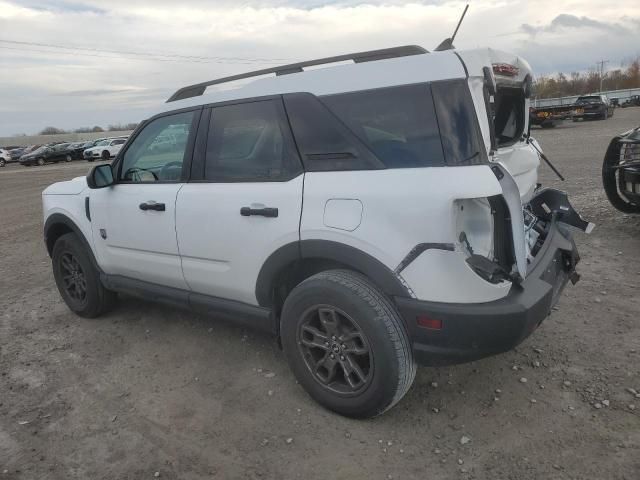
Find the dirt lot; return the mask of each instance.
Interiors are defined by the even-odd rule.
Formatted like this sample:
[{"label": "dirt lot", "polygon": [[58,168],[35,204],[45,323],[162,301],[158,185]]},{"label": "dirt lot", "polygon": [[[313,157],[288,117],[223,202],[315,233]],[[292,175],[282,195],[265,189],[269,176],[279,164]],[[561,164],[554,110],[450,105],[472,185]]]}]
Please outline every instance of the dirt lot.
[{"label": "dirt lot", "polygon": [[[606,201],[600,183],[600,164],[609,139],[616,133],[640,124],[640,108],[617,110],[612,119],[563,126],[533,133],[567,178],[564,184],[579,212],[598,225],[592,236],[580,235],[577,240],[583,259],[579,269],[583,281],[567,288],[557,310],[517,351],[471,364],[447,368],[421,368],[411,391],[395,409],[371,421],[352,421],[320,409],[296,383],[273,339],[188,313],[127,298],[106,318],[87,320],[71,315],[57,294],[41,235],[40,191],[50,183],[84,174],[90,166],[85,162],[29,168],[13,165],[0,170],[0,479],[228,478],[507,479],[640,479],[640,400],[626,389],[640,390],[640,219],[617,213]],[[548,185],[560,184],[544,166],[541,179]]]}]

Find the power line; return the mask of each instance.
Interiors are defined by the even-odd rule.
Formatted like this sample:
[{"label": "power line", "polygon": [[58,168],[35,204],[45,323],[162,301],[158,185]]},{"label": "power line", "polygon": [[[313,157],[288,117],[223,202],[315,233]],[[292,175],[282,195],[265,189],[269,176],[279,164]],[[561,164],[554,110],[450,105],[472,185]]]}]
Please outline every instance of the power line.
[{"label": "power line", "polygon": [[104,49],[56,44],[23,41],[12,39],[1,38],[0,43],[10,44],[22,46],[31,46],[78,52],[107,53],[122,55],[140,57],[149,57],[150,59],[165,58],[176,60],[197,61],[213,63],[247,62],[250,63],[267,63],[286,62],[292,60],[284,58],[237,57],[184,55],[180,54],[168,53],[145,52],[130,50],[125,51],[121,50]]},{"label": "power line", "polygon": [[[126,58],[126,60],[140,61],[189,63],[212,64],[243,65],[249,65],[275,63],[281,63],[279,62],[273,62],[243,61],[222,61],[177,59],[165,58],[147,58],[143,57],[139,58]],[[123,56],[103,55],[80,52],[68,52],[64,51],[60,52],[54,52],[47,50],[17,47],[12,47],[0,45],[0,49],[20,51],[20,52],[53,55],[65,55],[89,57],[122,60]]]}]

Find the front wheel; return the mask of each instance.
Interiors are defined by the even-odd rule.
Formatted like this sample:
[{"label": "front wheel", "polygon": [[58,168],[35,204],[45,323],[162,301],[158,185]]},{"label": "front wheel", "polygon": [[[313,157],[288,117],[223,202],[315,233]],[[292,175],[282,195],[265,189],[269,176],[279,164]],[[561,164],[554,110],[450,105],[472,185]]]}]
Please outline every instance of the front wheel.
[{"label": "front wheel", "polygon": [[44,158],[38,158],[37,160],[37,164],[38,166],[42,166],[46,163],[45,162]]},{"label": "front wheel", "polygon": [[313,275],[294,288],[284,303],[281,319],[281,333],[283,349],[295,376],[312,398],[325,407],[342,415],[357,418],[367,418],[382,414],[396,404],[407,392],[415,378],[416,368],[407,333],[402,320],[390,300],[363,276],[349,270],[330,270]]},{"label": "front wheel", "polygon": [[52,262],[54,277],[59,291],[64,301],[71,310],[82,317],[94,318],[108,311],[114,304],[116,297],[115,293],[105,288],[100,281],[99,274],[88,253],[76,234],[69,233],[60,237],[55,243],[52,254]]},{"label": "front wheel", "polygon": [[72,161],[72,156],[68,154],[67,156],[66,154],[65,160],[67,163]]},{"label": "front wheel", "polygon": [[106,161],[107,159],[108,161],[110,157],[110,153],[106,150],[102,152],[102,159]]},{"label": "front wheel", "polygon": [[6,160],[4,158],[0,158],[0,167],[4,167],[6,164]]}]

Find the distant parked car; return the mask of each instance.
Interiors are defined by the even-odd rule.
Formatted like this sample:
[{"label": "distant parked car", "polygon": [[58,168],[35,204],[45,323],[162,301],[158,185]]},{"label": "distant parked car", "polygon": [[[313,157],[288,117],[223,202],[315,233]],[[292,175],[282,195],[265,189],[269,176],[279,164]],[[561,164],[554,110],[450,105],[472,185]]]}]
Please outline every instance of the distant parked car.
[{"label": "distant parked car", "polygon": [[68,148],[69,144],[67,143],[62,143],[60,144],[50,145],[45,145],[37,149],[30,153],[23,155],[20,159],[20,163],[25,166],[39,165],[43,165],[46,163],[57,163],[61,161],[69,162],[73,160],[73,158]]},{"label": "distant parked car", "polygon": [[10,160],[10,154],[8,150],[0,148],[0,167],[4,167]]},{"label": "distant parked car", "polygon": [[107,160],[115,156],[126,142],[126,138],[119,137],[110,139],[103,140],[98,143],[94,147],[86,149],[84,152],[84,157],[87,161],[91,162],[97,159]]},{"label": "distant parked car", "polygon": [[626,99],[621,105],[622,109],[623,108],[634,106],[640,106],[640,95],[632,95],[632,96]]},{"label": "distant parked car", "polygon": [[605,120],[613,115],[614,107],[609,101],[606,95],[596,94],[598,95],[587,95],[578,97],[575,103],[576,110],[573,116],[573,121],[590,118]]},{"label": "distant parked car", "polygon": [[83,155],[84,150],[94,145],[86,146],[86,142],[76,142],[68,145],[68,149],[71,155],[74,160],[80,160],[84,158]]},{"label": "distant parked car", "polygon": [[26,147],[20,147],[9,150],[10,160],[10,162],[18,162],[19,158],[25,153]]}]

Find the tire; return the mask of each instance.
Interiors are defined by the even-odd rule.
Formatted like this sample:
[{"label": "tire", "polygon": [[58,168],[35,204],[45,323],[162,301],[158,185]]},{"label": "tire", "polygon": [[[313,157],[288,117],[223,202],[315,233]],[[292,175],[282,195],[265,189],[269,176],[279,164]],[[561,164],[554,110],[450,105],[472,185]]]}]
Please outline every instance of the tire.
[{"label": "tire", "polygon": [[38,166],[43,166],[45,165],[45,161],[44,158],[38,158],[36,163],[37,163]]},{"label": "tire", "polygon": [[362,275],[348,270],[331,270],[319,273],[305,280],[293,289],[284,303],[281,318],[281,337],[284,353],[296,378],[311,397],[324,407],[345,416],[356,418],[368,418],[380,415],[400,401],[412,384],[417,372],[408,336],[402,320],[391,301]]},{"label": "tire", "polygon": [[102,160],[106,161],[110,159],[110,154],[107,150],[103,151],[101,156],[102,158]]},{"label": "tire", "polygon": [[89,318],[94,318],[108,311],[114,304],[117,297],[115,293],[104,288],[100,280],[99,273],[86,249],[75,233],[69,233],[60,237],[55,243],[52,254],[52,262],[54,277],[60,294],[70,310],[82,317]]},{"label": "tire", "polygon": [[72,161],[73,159],[71,155],[67,154],[65,158],[65,160],[67,163]]},{"label": "tire", "polygon": [[631,202],[625,197],[622,196],[618,189],[618,179],[616,175],[616,171],[612,168],[618,164],[618,160],[617,156],[611,156],[607,154],[603,163],[602,174],[603,188],[608,199],[612,206],[623,213],[632,214],[640,214],[640,206]]},{"label": "tire", "polygon": [[6,163],[6,160],[4,158],[0,158],[0,167],[5,167]]}]

